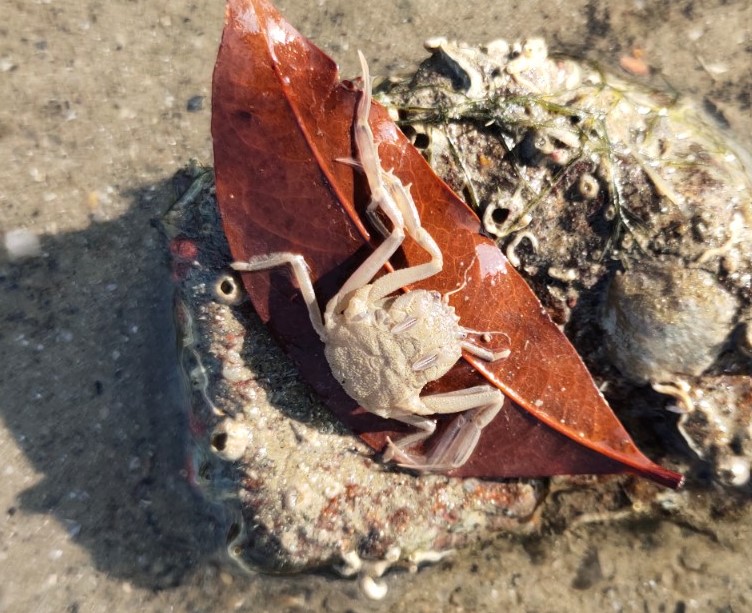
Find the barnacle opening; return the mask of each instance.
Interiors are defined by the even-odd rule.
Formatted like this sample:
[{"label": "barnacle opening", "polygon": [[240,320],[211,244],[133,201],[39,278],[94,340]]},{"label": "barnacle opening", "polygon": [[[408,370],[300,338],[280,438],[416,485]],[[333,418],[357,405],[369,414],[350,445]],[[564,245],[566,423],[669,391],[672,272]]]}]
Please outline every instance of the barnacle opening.
[{"label": "barnacle opening", "polygon": [[430,138],[427,133],[420,132],[416,132],[413,144],[418,149],[427,149],[430,145]]},{"label": "barnacle opening", "polygon": [[497,224],[500,225],[505,223],[509,217],[510,213],[509,209],[501,207],[493,207],[490,216],[492,221]]},{"label": "barnacle opening", "polygon": [[212,435],[211,440],[211,445],[214,450],[219,451],[223,451],[226,447],[228,439],[228,434],[225,432],[217,432]]},{"label": "barnacle opening", "polygon": [[237,280],[232,274],[224,273],[217,278],[214,284],[213,292],[218,301],[224,304],[231,306],[239,304],[243,299],[243,293],[240,285]]}]

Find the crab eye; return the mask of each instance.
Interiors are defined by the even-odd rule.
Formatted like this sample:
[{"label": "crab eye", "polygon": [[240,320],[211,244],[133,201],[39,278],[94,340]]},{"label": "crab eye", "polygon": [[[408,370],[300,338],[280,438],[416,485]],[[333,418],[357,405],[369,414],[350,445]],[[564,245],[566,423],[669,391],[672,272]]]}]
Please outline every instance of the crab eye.
[{"label": "crab eye", "polygon": [[432,298],[437,301],[440,301],[442,298],[442,296],[440,292],[433,290],[430,293]]}]

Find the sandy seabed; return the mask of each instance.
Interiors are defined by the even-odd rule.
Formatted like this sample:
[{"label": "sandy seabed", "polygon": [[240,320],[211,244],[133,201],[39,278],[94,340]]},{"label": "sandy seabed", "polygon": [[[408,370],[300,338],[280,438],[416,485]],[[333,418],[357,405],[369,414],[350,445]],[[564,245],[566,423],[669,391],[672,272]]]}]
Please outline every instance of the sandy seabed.
[{"label": "sandy seabed", "polygon": [[[0,34],[0,232],[24,228],[39,238],[41,254],[18,260],[0,248],[0,419],[0,611],[270,611],[289,610],[496,611],[740,611],[752,609],[751,536],[748,521],[724,524],[706,534],[669,523],[631,521],[591,525],[526,544],[502,538],[477,551],[463,553],[417,575],[391,574],[388,595],[379,604],[363,600],[355,583],[320,574],[290,577],[246,576],[221,563],[223,540],[215,510],[192,493],[182,476],[186,426],[179,399],[171,288],[164,247],[153,224],[172,197],[169,178],[192,157],[211,164],[210,111],[211,73],[224,15],[222,0],[182,2],[10,0]],[[456,3],[448,0],[380,1],[362,5],[342,0],[291,0],[278,3],[286,18],[340,62],[344,77],[358,74],[355,49],[363,49],[375,74],[403,73],[425,56],[421,41],[434,34],[476,43],[542,34],[553,49],[616,66],[620,57],[639,48],[668,85],[705,103],[748,147],[752,138],[752,7],[746,2],[617,2],[553,1]]]}]

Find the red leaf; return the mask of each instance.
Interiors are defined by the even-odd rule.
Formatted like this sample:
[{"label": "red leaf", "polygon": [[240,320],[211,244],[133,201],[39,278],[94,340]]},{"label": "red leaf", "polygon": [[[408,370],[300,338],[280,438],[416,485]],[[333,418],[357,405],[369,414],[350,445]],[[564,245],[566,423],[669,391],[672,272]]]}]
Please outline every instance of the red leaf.
[{"label": "red leaf", "polygon": [[[266,0],[229,0],[224,33],[214,73],[212,127],[214,146],[217,196],[233,258],[240,260],[280,250],[302,254],[310,265],[320,304],[325,304],[372,249],[370,238],[362,219],[368,196],[363,180],[349,167],[335,160],[353,156],[352,125],[359,91],[349,83],[340,83],[336,64],[288,24]],[[599,392],[576,351],[550,319],[533,293],[491,240],[479,235],[479,219],[434,173],[379,105],[372,105],[370,120],[384,169],[392,169],[405,185],[409,184],[424,225],[445,254],[444,271],[420,284],[443,293],[457,288],[467,276],[467,286],[451,298],[464,326],[479,330],[503,331],[511,353],[507,359],[488,363],[468,357],[426,391],[439,391],[482,384],[485,378],[501,389],[508,399],[501,413],[485,430],[471,460],[451,474],[459,476],[500,477],[536,477],[560,474],[632,472],[676,488],[683,477],[651,462],[640,453]],[[244,274],[243,279],[255,308],[299,366],[302,374],[347,425],[376,449],[382,449],[387,435],[405,431],[401,425],[368,414],[344,393],[329,371],[322,345],[309,322],[307,311],[286,270]],[[426,260],[426,253],[407,240],[398,266],[412,265]]]}]

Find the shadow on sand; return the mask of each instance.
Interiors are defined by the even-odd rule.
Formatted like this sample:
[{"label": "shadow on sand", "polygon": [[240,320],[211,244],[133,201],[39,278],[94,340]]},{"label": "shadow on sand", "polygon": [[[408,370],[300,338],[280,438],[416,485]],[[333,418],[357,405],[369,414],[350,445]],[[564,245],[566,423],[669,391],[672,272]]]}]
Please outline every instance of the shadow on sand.
[{"label": "shadow on sand", "polygon": [[5,251],[0,252],[0,350],[5,366],[0,373],[0,413],[12,435],[42,479],[18,495],[18,507],[23,511],[52,515],[66,527],[72,539],[90,550],[96,569],[142,587],[160,589],[179,583],[186,573],[216,556],[223,542],[224,522],[219,510],[203,501],[185,480],[188,430],[183,387],[177,367],[175,334],[172,318],[172,289],[164,244],[154,222],[186,187],[177,178],[158,185],[132,190],[130,211],[114,221],[93,222],[85,231],[42,237],[43,256],[10,262]]}]

